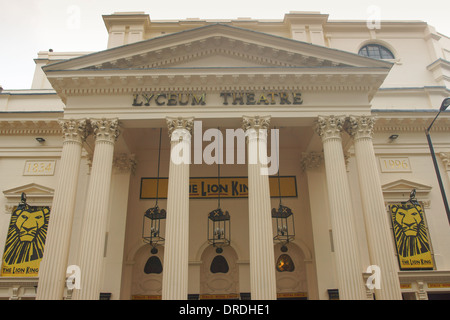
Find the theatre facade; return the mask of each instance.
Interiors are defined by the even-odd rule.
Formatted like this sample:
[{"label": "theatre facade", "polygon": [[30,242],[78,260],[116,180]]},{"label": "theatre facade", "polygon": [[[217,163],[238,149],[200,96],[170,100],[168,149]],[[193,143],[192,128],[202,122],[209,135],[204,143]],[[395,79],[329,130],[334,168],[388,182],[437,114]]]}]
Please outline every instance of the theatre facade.
[{"label": "theatre facade", "polygon": [[[153,21],[146,13],[130,12],[102,16],[108,33],[107,49],[97,52],[39,52],[31,90],[4,88],[0,95],[0,209],[0,251],[2,258],[0,278],[0,299],[59,299],[170,300],[203,299],[417,300],[450,298],[450,228],[445,194],[450,194],[450,117],[447,111],[437,112],[450,93],[450,39],[422,21],[383,21],[377,26],[364,21],[333,21],[326,14],[292,11],[279,20],[207,20]],[[425,131],[433,122],[431,151]]]}]

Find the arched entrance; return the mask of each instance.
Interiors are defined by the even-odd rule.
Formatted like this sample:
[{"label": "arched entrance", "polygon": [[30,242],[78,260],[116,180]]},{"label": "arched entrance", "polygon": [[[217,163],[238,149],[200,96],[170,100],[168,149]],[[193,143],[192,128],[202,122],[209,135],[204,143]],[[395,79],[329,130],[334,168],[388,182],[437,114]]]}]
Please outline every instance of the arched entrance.
[{"label": "arched entrance", "polygon": [[278,299],[307,299],[308,296],[306,266],[304,261],[305,259],[303,252],[298,246],[291,242],[283,248],[281,244],[274,245],[277,292]]},{"label": "arched entrance", "polygon": [[237,263],[238,257],[235,250],[230,246],[222,247],[223,251],[220,253],[216,252],[216,248],[212,246],[208,246],[203,252],[201,258],[202,263],[200,273],[200,299],[239,299],[239,271]]}]

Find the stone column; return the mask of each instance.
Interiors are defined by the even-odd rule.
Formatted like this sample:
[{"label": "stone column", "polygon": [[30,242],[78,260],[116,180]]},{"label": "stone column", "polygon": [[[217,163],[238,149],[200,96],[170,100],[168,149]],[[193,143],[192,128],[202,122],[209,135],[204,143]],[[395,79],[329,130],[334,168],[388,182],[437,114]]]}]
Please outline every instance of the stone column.
[{"label": "stone column", "polygon": [[90,122],[93,129],[95,140],[95,146],[90,179],[87,194],[80,241],[79,254],[79,264],[81,272],[81,288],[74,291],[74,298],[80,300],[98,300],[99,296],[102,279],[106,225],[109,206],[109,199],[114,147],[115,142],[119,135],[119,124],[117,119],[91,119]]},{"label": "stone column", "polygon": [[60,123],[64,136],[61,158],[59,164],[59,173],[57,185],[54,195],[47,234],[44,255],[43,259],[40,264],[39,275],[39,280],[36,299],[41,300],[58,300],[63,299],[65,285],[66,273],[70,241],[76,196],[82,148],[82,144],[87,135],[85,118],[80,120],[62,120]]},{"label": "stone column", "polygon": [[188,292],[188,273],[189,229],[189,173],[191,145],[191,135],[193,124],[193,118],[178,118],[176,119],[167,119],[167,122],[171,144],[168,187],[167,206],[166,233],[164,252],[164,266],[162,290],[162,300],[186,300]]},{"label": "stone column", "polygon": [[389,229],[389,224],[384,201],[378,168],[372,142],[373,126],[375,121],[372,116],[351,116],[348,120],[346,127],[347,132],[353,137],[355,153],[359,178],[359,183],[368,241],[369,253],[371,264],[379,267],[381,272],[380,289],[374,289],[377,300],[391,300],[402,299],[399,281],[391,237],[393,237]]},{"label": "stone column", "polygon": [[250,257],[250,274],[251,296],[252,300],[276,300],[276,287],[275,266],[274,249],[272,229],[271,204],[269,184],[269,177],[267,171],[267,132],[270,122],[270,117],[243,117],[243,128],[247,138],[248,160],[248,179],[249,227]]},{"label": "stone column", "polygon": [[349,185],[347,175],[341,137],[341,132],[345,121],[345,117],[337,117],[333,116],[325,117],[319,116],[316,125],[316,131],[322,139],[324,155],[330,210],[331,220],[335,250],[336,266],[338,278],[339,294],[340,299],[345,300],[359,300],[365,298],[365,292],[362,275],[363,271],[362,269],[354,221],[354,217]]}]

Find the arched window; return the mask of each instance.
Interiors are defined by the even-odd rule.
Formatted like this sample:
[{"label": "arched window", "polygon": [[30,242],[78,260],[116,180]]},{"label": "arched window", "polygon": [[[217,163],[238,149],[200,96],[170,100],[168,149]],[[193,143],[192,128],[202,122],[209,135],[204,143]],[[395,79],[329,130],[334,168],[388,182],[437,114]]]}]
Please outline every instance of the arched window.
[{"label": "arched window", "polygon": [[381,45],[375,44],[370,44],[363,46],[359,51],[358,55],[365,56],[370,58],[379,59],[394,59],[394,56],[390,50],[385,47]]}]

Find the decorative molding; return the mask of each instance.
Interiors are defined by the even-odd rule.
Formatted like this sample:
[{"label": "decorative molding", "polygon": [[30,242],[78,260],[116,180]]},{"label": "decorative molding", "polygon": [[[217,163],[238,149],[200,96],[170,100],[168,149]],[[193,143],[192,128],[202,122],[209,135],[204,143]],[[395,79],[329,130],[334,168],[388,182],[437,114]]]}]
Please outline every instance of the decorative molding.
[{"label": "decorative molding", "polygon": [[257,116],[251,117],[247,116],[243,116],[242,124],[242,128],[245,132],[251,129],[258,130],[262,129],[265,130],[269,129],[270,125],[270,121],[271,117],[269,116]]},{"label": "decorative molding", "polygon": [[[49,78],[55,85],[57,92],[64,97],[94,94],[106,94],[111,95],[132,94],[142,92],[190,92],[213,91],[217,92],[235,90],[246,91],[272,91],[276,90],[291,91],[329,91],[333,92],[350,91],[375,93],[382,81],[381,74],[360,74],[330,69],[328,73],[324,70],[317,71],[317,69],[298,70],[282,69],[273,70],[262,67],[258,72],[244,68],[232,68],[234,72],[220,68],[210,68],[207,75],[203,69],[187,69],[192,71],[189,76],[164,70],[157,73],[151,72],[141,72],[141,70],[121,70],[114,74],[88,74],[75,77],[60,77],[59,81]],[[92,79],[95,79],[95,85],[92,84]]]},{"label": "decorative molding", "polygon": [[57,120],[44,120],[40,121],[20,120],[8,121],[2,120],[0,123],[0,135],[33,135],[37,134],[42,135],[57,135],[61,134],[61,128]]},{"label": "decorative molding", "polygon": [[15,204],[6,204],[5,207],[5,214],[12,214],[12,213],[14,209],[17,205],[18,204],[13,205]]},{"label": "decorative molding", "polygon": [[54,193],[54,189],[47,187],[34,183],[24,185],[3,191],[4,196],[9,199],[19,202],[23,192],[27,194],[27,199],[36,198],[47,199],[52,198]]},{"label": "decorative molding", "polygon": [[417,283],[418,290],[417,293],[419,300],[428,300],[427,290],[425,282],[423,281],[418,280]]},{"label": "decorative molding", "polygon": [[99,141],[99,140],[107,142],[114,143],[117,139],[120,134],[119,125],[119,119],[106,119],[90,119],[90,124],[93,130],[94,135],[96,140]]},{"label": "decorative molding", "polygon": [[315,152],[309,152],[307,153],[302,153],[302,156],[300,161],[301,165],[302,171],[306,171],[312,169],[314,169],[320,167],[323,163],[324,157],[323,152],[319,153]]},{"label": "decorative molding", "polygon": [[[9,300],[34,299],[36,295],[36,292],[38,284],[38,277],[26,277],[22,278],[18,277],[0,277],[0,288],[5,289],[3,288],[8,288]],[[6,296],[2,295],[2,299]]]},{"label": "decorative molding", "polygon": [[450,171],[450,152],[440,152],[439,155],[444,165],[444,167],[446,171]]},{"label": "decorative molding", "polygon": [[429,197],[432,187],[428,185],[423,184],[404,179],[400,179],[389,183],[382,185],[382,189],[386,205],[392,202],[403,202],[409,199],[410,192],[414,189],[416,190],[416,194],[417,200],[423,204],[424,208],[430,208],[431,204]]},{"label": "decorative molding", "polygon": [[364,138],[367,139],[372,139],[373,134],[373,130],[375,122],[375,117],[363,115],[364,116],[349,116],[345,124],[345,128],[346,132],[356,140]]},{"label": "decorative molding", "polygon": [[88,121],[85,119],[70,119],[66,120],[58,120],[62,130],[64,141],[81,143],[85,141],[88,135]]},{"label": "decorative molding", "polygon": [[6,190],[2,191],[6,199],[5,208],[5,214],[11,214],[13,210],[20,202],[22,193],[26,193],[28,204],[32,206],[49,206],[52,204],[54,193],[54,189],[47,187],[34,183],[28,184]]},{"label": "decorative molding", "polygon": [[113,160],[113,166],[117,171],[121,173],[130,172],[133,174],[135,173],[136,165],[135,155],[133,154],[122,153],[118,154],[115,154]]},{"label": "decorative molding", "polygon": [[315,123],[315,131],[322,139],[324,141],[331,138],[341,138],[341,133],[343,129],[345,122],[346,116],[336,116],[332,115],[327,117],[323,116],[319,116]]},{"label": "decorative molding", "polygon": [[[388,114],[376,113],[377,121],[374,127],[374,133],[385,132],[425,132],[433,119],[424,115],[419,118],[417,114],[411,115],[405,115],[401,117],[394,117]],[[436,120],[435,125],[434,123],[432,132],[450,132],[450,119],[442,117],[442,118]]]},{"label": "decorative molding", "polygon": [[179,117],[177,118],[166,118],[166,121],[168,128],[169,137],[177,139],[175,138],[177,137],[173,137],[173,133],[177,132],[179,134],[186,130],[191,136],[194,122],[194,118],[185,118]]}]

